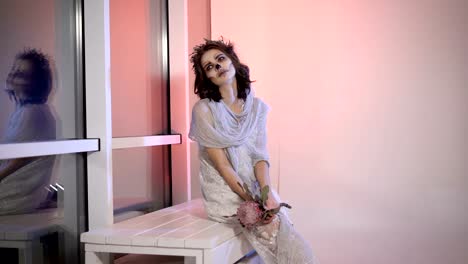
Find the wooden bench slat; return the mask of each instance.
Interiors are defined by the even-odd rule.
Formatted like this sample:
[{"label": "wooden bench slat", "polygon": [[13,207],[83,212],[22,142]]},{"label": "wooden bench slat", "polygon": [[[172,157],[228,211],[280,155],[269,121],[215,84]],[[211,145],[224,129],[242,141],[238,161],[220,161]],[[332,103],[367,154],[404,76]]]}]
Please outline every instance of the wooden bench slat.
[{"label": "wooden bench slat", "polygon": [[112,225],[112,227],[124,227],[133,225],[137,225],[143,222],[147,221],[151,219],[160,217],[165,215],[174,213],[180,211],[175,209],[170,208],[166,208],[152,213],[145,214],[141,216],[129,219]]},{"label": "wooden bench slat", "polygon": [[187,216],[186,212],[182,211],[177,211],[164,215],[156,215],[160,217],[149,218],[144,221],[137,224],[132,225],[131,222],[126,224],[122,226],[118,224],[113,225],[109,228],[90,231],[82,234],[80,239],[84,242],[102,244],[117,244],[119,245],[131,242],[131,237],[150,229],[152,229],[165,224],[172,221],[183,218]]},{"label": "wooden bench slat", "polygon": [[103,228],[105,229],[100,229],[89,231],[85,233],[82,233],[80,237],[81,241],[82,242],[86,243],[101,244],[106,244],[106,237],[114,232],[116,232],[117,231],[111,228]]},{"label": "wooden bench slat", "polygon": [[24,214],[6,215],[0,216],[0,224],[15,223],[26,220],[35,219],[35,220],[42,219],[51,219],[59,217],[63,217],[61,210],[60,210],[56,208],[49,208],[51,209],[46,209],[35,212],[34,213]]},{"label": "wooden bench slat", "polygon": [[64,217],[57,212],[55,211],[50,211],[46,213],[38,213],[19,215],[12,215],[0,216],[0,226],[19,225],[28,225],[40,223],[46,223],[54,220],[55,219],[62,218]]},{"label": "wooden bench slat", "polygon": [[192,216],[188,216],[166,224],[137,235],[137,236],[132,237],[132,245],[145,246],[157,246],[157,241],[160,236],[173,231],[176,229],[181,228],[186,225],[197,221],[197,218]]},{"label": "wooden bench slat", "polygon": [[221,223],[211,228],[207,229],[192,236],[188,237],[185,242],[185,248],[213,248],[222,243],[237,235],[242,231],[241,227],[233,227],[232,225],[222,224]]},{"label": "wooden bench slat", "polygon": [[135,224],[127,223],[123,225],[113,225],[112,228],[117,230],[118,229],[135,229],[139,230],[147,228],[153,228],[165,223],[168,222],[184,217],[188,216],[187,212],[183,211],[174,211],[176,212],[169,213],[165,215],[160,215],[150,218],[145,219],[145,221],[139,221],[141,222]]},{"label": "wooden bench slat", "polygon": [[0,226],[25,226],[25,227],[34,225],[52,223],[50,222],[54,222],[58,219],[61,219],[57,216],[50,217],[46,218],[36,218],[38,217],[24,218],[19,219],[16,221],[11,221],[7,223],[3,222],[4,223],[0,223]]},{"label": "wooden bench slat", "polygon": [[[119,224],[113,225],[111,229],[120,228],[115,233],[111,233],[106,237],[105,244],[126,245],[131,244],[134,237],[158,228],[160,226],[171,222],[177,219],[185,217],[189,215],[202,217],[206,214],[202,206],[202,203],[196,201],[183,205],[177,206],[171,210],[162,211],[155,212],[148,214],[148,217],[140,219],[138,222],[134,221],[125,221]],[[151,241],[146,243],[152,243]]]},{"label": "wooden bench slat", "polygon": [[58,224],[57,222],[49,222],[45,223],[40,223],[35,225],[31,225],[23,226],[22,225],[14,226],[13,225],[9,226],[9,230],[5,231],[3,240],[30,240],[41,236],[49,233],[53,230],[55,230],[54,226]]},{"label": "wooden bench slat", "polygon": [[111,234],[107,236],[106,240],[106,244],[129,245],[131,244],[133,237],[140,235],[166,225],[173,222],[182,221],[189,216],[185,212],[181,211],[176,213],[160,217],[161,218],[154,219],[150,222],[141,223],[141,224],[135,227],[129,227],[125,229],[119,229],[118,231]]},{"label": "wooden bench slat", "polygon": [[49,208],[28,214],[8,215],[0,216],[0,240],[11,241],[15,240],[20,241],[26,241],[35,239],[45,234],[56,231],[63,220],[63,211],[56,208]]},{"label": "wooden bench slat", "polygon": [[172,232],[163,235],[159,237],[158,242],[158,246],[165,247],[185,247],[185,239],[206,229],[214,226],[218,224],[215,222],[204,219],[198,219],[197,221],[187,225]]},{"label": "wooden bench slat", "polygon": [[118,223],[107,228],[90,231],[81,235],[82,242],[86,243],[87,261],[94,261],[98,258],[97,254],[105,254],[106,252],[140,254],[196,256],[196,263],[232,263],[240,258],[253,248],[244,238],[241,226],[224,224],[208,219],[202,200],[200,199],[164,209]]}]

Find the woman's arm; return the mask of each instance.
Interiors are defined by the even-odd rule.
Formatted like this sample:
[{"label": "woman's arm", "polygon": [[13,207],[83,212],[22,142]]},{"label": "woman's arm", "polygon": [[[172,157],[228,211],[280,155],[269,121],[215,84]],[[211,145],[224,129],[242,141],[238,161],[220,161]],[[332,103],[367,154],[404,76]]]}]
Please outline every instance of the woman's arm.
[{"label": "woman's arm", "polygon": [[270,189],[270,191],[268,194],[268,198],[266,204],[266,209],[271,209],[276,208],[279,206],[279,202],[275,197],[272,192],[272,188],[270,179],[269,174],[269,166],[267,162],[262,160],[262,161],[257,162],[254,167],[255,174],[256,178],[259,183],[261,189],[262,188],[268,185]]},{"label": "woman's arm", "polygon": [[267,117],[268,109],[263,103],[259,104],[263,107],[262,113],[257,125],[258,132],[256,137],[255,146],[256,150],[253,159],[253,164],[254,168],[255,176],[261,188],[262,188],[268,185],[270,189],[265,207],[268,209],[277,208],[279,204],[272,192],[272,188],[270,179],[269,174],[269,157],[267,147],[267,140],[266,121]]},{"label": "woman's arm", "polygon": [[258,183],[259,181],[260,188],[262,188],[267,185],[271,187],[270,184],[269,170],[269,166],[267,162],[263,160],[257,162],[254,167],[255,176],[256,176]]},{"label": "woman's arm", "polygon": [[232,167],[223,149],[217,148],[206,148],[209,157],[214,164],[215,167],[228,185],[231,189],[233,191],[239,195],[242,199],[247,200],[251,200],[251,197],[245,193],[243,189],[239,186],[238,181],[239,183],[239,178],[237,174]]}]

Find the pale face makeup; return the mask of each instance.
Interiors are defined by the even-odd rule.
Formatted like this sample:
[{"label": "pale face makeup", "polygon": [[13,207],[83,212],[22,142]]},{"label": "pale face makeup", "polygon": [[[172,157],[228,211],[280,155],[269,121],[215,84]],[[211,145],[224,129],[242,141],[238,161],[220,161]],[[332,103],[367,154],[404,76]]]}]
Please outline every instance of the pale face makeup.
[{"label": "pale face makeup", "polygon": [[204,53],[201,59],[201,64],[206,75],[215,85],[220,86],[232,83],[236,73],[235,68],[232,62],[229,57],[219,50],[215,49],[211,49]]},{"label": "pale face makeup", "polygon": [[6,83],[6,90],[13,94],[18,98],[23,98],[26,92],[31,88],[33,81],[33,66],[28,60],[17,59],[14,64],[7,78]]}]

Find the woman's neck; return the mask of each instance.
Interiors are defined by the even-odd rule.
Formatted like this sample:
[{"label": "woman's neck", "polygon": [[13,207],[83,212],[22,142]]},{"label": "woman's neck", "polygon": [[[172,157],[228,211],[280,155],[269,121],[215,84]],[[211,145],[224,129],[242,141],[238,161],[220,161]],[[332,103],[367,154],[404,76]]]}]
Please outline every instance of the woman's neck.
[{"label": "woman's neck", "polygon": [[227,83],[220,86],[219,89],[222,99],[226,105],[231,105],[236,102],[237,96],[237,83],[235,77],[234,79],[231,83]]}]

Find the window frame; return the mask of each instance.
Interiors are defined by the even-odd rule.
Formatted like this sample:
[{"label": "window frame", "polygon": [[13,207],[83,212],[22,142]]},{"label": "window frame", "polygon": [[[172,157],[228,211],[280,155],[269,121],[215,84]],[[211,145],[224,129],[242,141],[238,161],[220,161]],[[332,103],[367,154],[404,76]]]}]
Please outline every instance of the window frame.
[{"label": "window frame", "polygon": [[100,138],[100,151],[87,156],[88,216],[89,230],[110,226],[113,222],[112,150],[117,149],[170,145],[169,155],[172,181],[171,187],[172,203],[187,201],[190,196],[189,157],[189,147],[187,138],[188,126],[188,66],[187,15],[187,0],[176,0],[166,1],[167,19],[166,17],[168,33],[162,36],[167,53],[163,55],[163,68],[167,71],[169,127],[169,131],[176,131],[180,134],[112,138],[110,63],[110,39],[109,0],[84,0],[84,37],[86,50],[85,59],[86,129],[87,138]]}]

